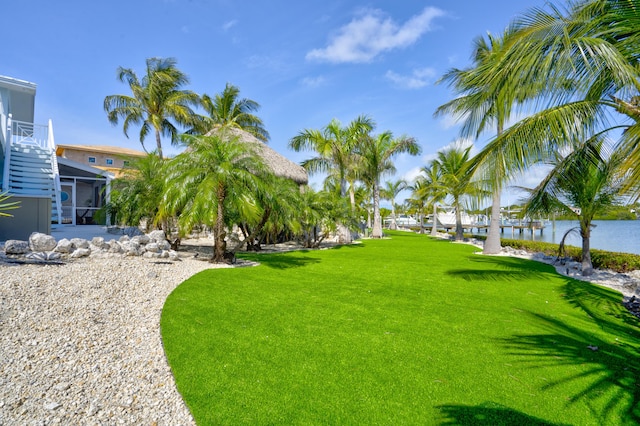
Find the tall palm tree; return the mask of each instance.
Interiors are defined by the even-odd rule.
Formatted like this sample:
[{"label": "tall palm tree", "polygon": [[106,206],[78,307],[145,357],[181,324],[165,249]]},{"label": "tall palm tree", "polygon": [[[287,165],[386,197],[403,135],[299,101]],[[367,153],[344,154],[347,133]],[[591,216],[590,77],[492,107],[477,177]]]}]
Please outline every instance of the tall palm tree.
[{"label": "tall palm tree", "polygon": [[444,184],[441,170],[438,161],[434,159],[428,165],[421,168],[421,173],[416,180],[416,195],[418,198],[425,199],[432,208],[432,217],[433,215],[431,233],[432,237],[437,235],[437,205],[446,198],[447,194]]},{"label": "tall palm tree", "polygon": [[640,87],[637,65],[640,41],[640,8],[635,0],[592,0],[570,3],[567,11],[549,4],[547,9],[533,9],[512,24],[513,38],[504,55],[506,59],[500,66],[518,75],[518,84],[533,90],[537,97],[539,108],[535,113],[513,125],[486,146],[477,158],[489,169],[503,168],[508,172],[522,172],[535,163],[552,158],[555,152],[569,146],[576,140],[588,140],[597,135],[608,134],[618,139],[618,148],[627,153],[626,166],[632,176],[631,185],[636,189],[635,196],[640,195],[640,168],[636,167],[640,159],[640,125],[636,108]]},{"label": "tall palm tree", "polygon": [[591,223],[596,214],[602,211],[619,201],[625,190],[625,182],[622,178],[621,166],[624,159],[620,151],[608,153],[601,137],[597,137],[579,146],[565,157],[557,153],[552,163],[554,167],[548,175],[532,192],[525,206],[525,214],[547,213],[559,211],[574,217],[579,221],[579,230],[582,240],[582,275],[589,275],[593,273],[592,263],[590,253],[590,245]]},{"label": "tall palm tree", "polygon": [[[226,136],[220,133],[216,133],[210,136],[196,135],[183,135],[182,140],[189,148],[170,161],[166,178],[167,183],[163,197],[163,209],[169,214],[178,215],[178,223],[182,233],[188,232],[198,224],[213,226],[215,242],[212,262],[224,262],[226,251],[226,231],[232,224],[234,219],[242,218],[251,222],[257,222],[262,214],[256,199],[258,188],[271,172],[250,144],[243,143],[236,138]],[[235,212],[237,217],[229,216],[230,211]]]},{"label": "tall palm tree", "polygon": [[370,117],[362,115],[356,118],[345,127],[338,120],[334,119],[321,130],[311,129],[305,129],[290,140],[289,147],[295,151],[308,150],[314,151],[319,155],[305,161],[303,165],[310,173],[325,172],[337,178],[340,185],[340,196],[346,196],[347,174],[356,167],[354,151],[361,139],[374,129],[375,123]]},{"label": "tall palm tree", "polygon": [[[370,133],[376,125],[370,117],[362,115],[356,118],[345,127],[335,118],[321,130],[313,129],[305,129],[290,140],[289,147],[295,151],[308,150],[314,151],[317,155],[301,163],[309,173],[326,172],[329,179],[336,179],[339,184],[340,197],[346,197],[347,183],[356,174],[355,170],[358,166],[354,152],[360,141]],[[351,239],[351,232],[343,225],[341,231],[343,240],[348,243]],[[352,211],[355,201],[352,196]],[[355,189],[352,184],[350,192]]]},{"label": "tall palm tree", "polygon": [[[515,77],[517,69],[504,66],[505,53],[514,35],[508,28],[501,37],[488,34],[487,38],[481,37],[475,40],[471,67],[464,69],[451,69],[439,80],[449,84],[460,96],[439,107],[434,115],[452,114],[464,118],[460,136],[478,138],[484,131],[493,130],[497,136],[501,135],[511,115],[515,103],[522,102],[530,96],[526,89]],[[500,234],[500,210],[502,185],[509,176],[504,168],[500,166],[505,162],[496,157],[492,168],[477,166],[484,174],[484,180],[492,189],[492,197],[491,220],[489,230],[483,251],[486,254],[495,254],[501,251]],[[496,151],[494,155],[499,156],[501,151]]]},{"label": "tall palm tree", "polygon": [[146,74],[141,81],[132,69],[118,67],[118,78],[122,83],[127,83],[132,93],[131,95],[114,95],[106,96],[104,100],[104,108],[107,113],[108,120],[114,125],[118,124],[119,119],[123,119],[123,131],[128,138],[128,127],[132,124],[141,126],[139,137],[144,149],[144,140],[151,130],[155,133],[157,153],[162,159],[163,155],[161,135],[169,136],[172,144],[178,144],[179,126],[193,126],[196,115],[191,107],[200,105],[200,99],[198,95],[191,91],[180,89],[189,82],[188,77],[176,67],[176,61],[172,58],[148,58],[146,62]]},{"label": "tall palm tree", "polygon": [[440,180],[443,190],[452,198],[452,205],[455,210],[456,222],[456,227],[455,238],[457,242],[463,240],[463,231],[461,214],[462,212],[462,201],[465,196],[476,196],[479,190],[471,179],[472,175],[470,172],[470,147],[465,148],[451,147],[451,148],[438,152],[437,157],[432,163],[432,167],[436,167],[440,173]]},{"label": "tall palm tree", "polygon": [[394,173],[396,169],[393,163],[393,158],[402,153],[407,153],[411,155],[417,155],[421,152],[421,148],[413,138],[407,137],[402,137],[395,139],[390,131],[387,131],[375,136],[364,138],[356,149],[358,155],[364,181],[372,188],[374,218],[373,221],[372,238],[382,238],[382,222],[380,212],[380,179],[385,175]]},{"label": "tall palm tree", "polygon": [[407,182],[403,178],[395,181],[386,181],[383,188],[381,188],[381,198],[385,199],[391,202],[391,223],[389,229],[393,230],[397,229],[397,225],[395,203],[395,199],[399,193],[408,188]]},{"label": "tall palm tree", "polygon": [[245,98],[239,98],[240,89],[236,86],[227,83],[223,91],[213,97],[206,94],[202,94],[202,105],[206,114],[196,126],[196,132],[204,134],[215,128],[224,127],[230,127],[240,129],[249,133],[261,141],[267,143],[269,139],[269,134],[264,125],[263,120],[253,113],[260,109],[260,105],[256,101]]}]

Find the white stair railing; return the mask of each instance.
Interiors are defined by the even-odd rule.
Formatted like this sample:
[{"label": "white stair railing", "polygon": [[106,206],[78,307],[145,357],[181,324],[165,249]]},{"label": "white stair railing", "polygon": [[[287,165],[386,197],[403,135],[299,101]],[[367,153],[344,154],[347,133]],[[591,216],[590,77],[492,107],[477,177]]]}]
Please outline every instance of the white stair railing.
[{"label": "white stair railing", "polygon": [[59,169],[57,160],[56,149],[53,130],[52,124],[52,120],[49,118],[48,126],[48,130],[47,145],[50,150],[51,154],[51,161],[52,171],[54,183],[54,193],[58,223],[58,224],[62,224],[61,188],[60,179]]},{"label": "white stair railing", "polygon": [[[10,113],[6,118],[6,131],[4,161],[3,179],[2,183],[3,189],[2,187],[3,192],[9,190],[9,185],[10,165],[11,159],[12,123],[12,116]],[[3,122],[4,120],[4,114],[3,116]]]},{"label": "white stair railing", "polygon": [[49,127],[45,125],[40,125],[22,121],[12,120],[12,142],[27,145],[34,145],[43,148],[48,148]]}]

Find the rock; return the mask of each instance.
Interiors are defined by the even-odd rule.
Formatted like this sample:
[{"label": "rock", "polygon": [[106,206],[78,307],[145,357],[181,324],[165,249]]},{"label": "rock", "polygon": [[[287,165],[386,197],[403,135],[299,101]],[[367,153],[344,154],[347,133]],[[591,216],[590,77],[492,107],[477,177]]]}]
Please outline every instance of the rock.
[{"label": "rock", "polygon": [[177,261],[181,260],[178,253],[177,252],[173,250],[170,250],[168,251],[169,259],[173,261]]},{"label": "rock", "polygon": [[142,252],[139,244],[134,241],[124,241],[126,242],[121,242],[121,246],[124,253],[128,256],[140,256]]},{"label": "rock", "polygon": [[72,242],[66,238],[64,238],[59,241],[54,249],[54,251],[61,253],[71,253],[74,249],[75,248]]},{"label": "rock", "polygon": [[152,241],[157,242],[161,242],[166,240],[166,237],[164,231],[160,230],[154,230],[148,234],[149,239]]},{"label": "rock", "polygon": [[13,254],[17,255],[22,254],[29,252],[29,244],[27,241],[17,240],[7,240],[5,243],[5,254]]},{"label": "rock", "polygon": [[30,252],[25,255],[25,258],[30,260],[46,262],[44,261],[55,261],[61,259],[61,253],[57,252]]},{"label": "rock", "polygon": [[29,240],[29,244],[31,251],[37,252],[41,252],[52,251],[56,246],[56,242],[55,238],[49,235],[43,233],[35,232],[30,235]]},{"label": "rock", "polygon": [[130,239],[133,241],[135,241],[141,245],[145,245],[149,243],[151,241],[149,237],[149,236],[143,234],[143,235],[134,236],[134,237]]},{"label": "rock", "polygon": [[69,256],[72,258],[77,258],[86,257],[90,255],[91,254],[91,250],[88,248],[78,248]]},{"label": "rock", "polygon": [[55,410],[62,406],[60,404],[56,402],[45,403],[44,408],[47,410]]},{"label": "rock", "polygon": [[150,252],[146,251],[142,256],[146,258],[160,258],[161,254],[162,253],[154,252]]},{"label": "rock", "polygon": [[171,244],[166,240],[162,240],[164,241],[160,241],[157,243],[160,250],[170,250],[171,248]]},{"label": "rock", "polygon": [[103,248],[101,247],[104,245],[105,241],[103,237],[93,237],[91,241],[91,244],[97,247]]},{"label": "rock", "polygon": [[121,253],[124,251],[123,250],[120,243],[119,242],[115,240],[111,240],[108,244],[109,245],[108,252],[111,253]]},{"label": "rock", "polygon": [[124,234],[129,237],[139,236],[145,234],[137,227],[127,227],[123,230],[123,234]]},{"label": "rock", "polygon": [[150,243],[145,246],[146,253],[147,252],[149,252],[156,253],[160,251],[160,248],[158,247],[158,243]]},{"label": "rock", "polygon": [[79,238],[73,238],[72,237],[71,242],[77,249],[88,249],[90,245],[89,241],[85,239]]}]

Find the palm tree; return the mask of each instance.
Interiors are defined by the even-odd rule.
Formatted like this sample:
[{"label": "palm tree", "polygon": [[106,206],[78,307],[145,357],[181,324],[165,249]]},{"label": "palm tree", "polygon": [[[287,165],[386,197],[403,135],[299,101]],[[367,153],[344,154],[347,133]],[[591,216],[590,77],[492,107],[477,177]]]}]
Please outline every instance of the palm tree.
[{"label": "palm tree", "polygon": [[463,231],[461,215],[462,209],[462,201],[464,197],[470,195],[475,196],[479,191],[475,182],[471,181],[472,175],[470,169],[471,163],[469,158],[471,147],[464,148],[452,147],[438,153],[436,159],[432,161],[432,167],[436,167],[440,173],[440,183],[444,192],[451,196],[452,201],[452,205],[455,210],[456,220],[456,229],[455,238],[457,242],[463,240]]},{"label": "palm tree", "polygon": [[395,199],[399,193],[406,189],[407,189],[408,185],[406,181],[402,179],[395,181],[386,181],[384,186],[381,190],[381,198],[385,199],[391,202],[392,211],[391,216],[391,223],[389,229],[393,230],[397,229],[397,225],[395,205]]},{"label": "palm tree", "polygon": [[[336,118],[321,130],[311,129],[305,129],[290,140],[289,147],[295,151],[308,150],[316,151],[317,156],[304,161],[302,164],[309,173],[324,172],[328,174],[328,178],[336,179],[339,184],[340,197],[346,196],[348,179],[352,179],[358,166],[354,153],[356,148],[362,139],[376,126],[372,119],[366,116],[359,116],[344,128]],[[349,242],[351,238],[350,231],[343,226],[341,232],[345,241]],[[352,210],[355,202],[352,197]],[[353,184],[350,191],[354,190]]]},{"label": "palm tree", "polygon": [[575,217],[579,220],[579,230],[582,240],[582,275],[591,275],[593,270],[590,252],[590,237],[592,220],[596,215],[617,202],[624,193],[625,185],[621,172],[621,166],[624,159],[619,150],[611,154],[606,152],[602,137],[597,137],[579,146],[565,157],[557,153],[552,163],[554,167],[549,174],[531,193],[524,210],[525,214],[547,213],[559,211]]},{"label": "palm tree", "polygon": [[260,109],[260,105],[255,101],[245,98],[239,98],[240,89],[236,86],[227,83],[223,91],[212,98],[206,94],[202,94],[202,105],[207,114],[197,125],[194,133],[199,133],[204,134],[215,128],[231,127],[243,130],[249,133],[261,141],[267,143],[269,139],[269,134],[264,125],[263,120],[253,113]]},{"label": "palm tree", "polygon": [[570,146],[574,140],[588,140],[597,135],[610,134],[618,139],[618,148],[627,153],[625,164],[631,175],[630,186],[635,188],[635,195],[640,194],[640,170],[637,166],[640,156],[640,126],[637,105],[639,91],[637,63],[640,35],[640,10],[635,1],[619,0],[593,0],[571,3],[566,11],[552,5],[546,10],[540,8],[532,10],[512,24],[513,38],[505,52],[501,67],[518,76],[518,85],[530,89],[543,108],[534,114],[516,123],[487,145],[477,158],[488,169],[504,170],[508,173],[524,171],[533,164],[553,157],[555,152]]},{"label": "palm tree", "polygon": [[442,173],[437,160],[432,160],[429,164],[421,169],[421,173],[416,180],[416,196],[421,199],[424,199],[432,208],[432,216],[433,216],[431,233],[432,237],[437,235],[437,204],[446,198],[447,194],[446,189],[443,182]]},{"label": "palm tree", "polygon": [[[182,140],[189,148],[170,161],[166,178],[167,185],[163,197],[163,208],[168,214],[177,215],[181,232],[186,233],[201,224],[213,226],[215,242],[212,262],[224,262],[226,251],[226,231],[233,223],[234,219],[242,219],[255,223],[261,218],[261,212],[255,196],[259,188],[270,173],[267,167],[251,145],[220,133],[216,133],[210,136],[194,135],[183,135]],[[228,212],[236,212],[233,217]]]},{"label": "palm tree", "polygon": [[373,136],[362,139],[361,143],[356,150],[361,168],[363,179],[372,189],[374,218],[373,223],[372,238],[382,238],[382,224],[380,212],[380,180],[382,176],[394,173],[395,169],[393,162],[393,158],[402,153],[407,153],[411,155],[417,155],[421,152],[421,148],[413,138],[407,137],[402,137],[395,139],[389,130],[374,137]]},{"label": "palm tree", "polygon": [[[513,35],[508,28],[500,38],[489,34],[486,39],[481,37],[475,40],[473,54],[473,65],[465,69],[451,69],[441,78],[440,82],[447,82],[460,96],[439,107],[434,115],[451,114],[464,118],[460,136],[478,138],[483,132],[490,129],[492,124],[498,138],[502,133],[507,122],[511,118],[512,109],[517,102],[522,102],[530,96],[526,89],[515,77],[516,72],[513,68],[504,66],[505,52],[510,44]],[[476,165],[484,175],[484,181],[488,183],[493,192],[490,228],[482,251],[486,254],[495,254],[501,251],[500,234],[500,215],[501,193],[503,183],[509,176],[502,166],[505,162],[500,157],[501,151],[494,151],[495,158],[491,168],[480,165]]]},{"label": "palm tree", "polygon": [[11,196],[5,192],[0,194],[0,217],[4,216],[7,217],[13,216],[5,211],[9,210],[16,209],[20,207],[20,201],[15,201],[11,202],[10,200]]},{"label": "palm tree", "polygon": [[137,226],[143,221],[147,231],[157,226],[161,219],[159,208],[164,188],[164,170],[166,161],[155,153],[150,153],[145,157],[137,158],[131,163],[131,167],[126,170],[123,176],[113,181],[110,201],[107,205],[107,210],[115,214],[117,223],[133,226]]},{"label": "palm tree", "polygon": [[104,98],[104,107],[109,121],[115,126],[122,118],[124,134],[128,137],[128,129],[131,124],[140,125],[140,141],[144,149],[144,140],[152,129],[155,133],[157,153],[162,159],[163,155],[161,135],[170,136],[172,144],[177,144],[179,132],[177,126],[190,126],[195,123],[196,115],[190,107],[199,105],[200,99],[196,93],[180,89],[189,82],[188,77],[176,67],[176,61],[172,58],[148,58],[146,62],[146,75],[140,80],[132,69],[118,67],[118,79],[122,82],[128,84],[133,95],[111,95]]}]

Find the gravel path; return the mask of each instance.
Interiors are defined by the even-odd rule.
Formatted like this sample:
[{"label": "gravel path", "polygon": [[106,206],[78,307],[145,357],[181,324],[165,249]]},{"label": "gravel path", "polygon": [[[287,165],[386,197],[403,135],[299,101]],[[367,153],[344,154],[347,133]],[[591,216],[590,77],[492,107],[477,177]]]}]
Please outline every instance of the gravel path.
[{"label": "gravel path", "polygon": [[161,310],[167,297],[176,286],[197,272],[214,266],[207,262],[189,259],[174,263],[156,262],[147,258],[82,259],[63,265],[10,265],[0,263],[0,425],[31,425],[64,424],[101,425],[127,424],[188,425],[195,423],[177,390],[164,354],[159,328]]}]

